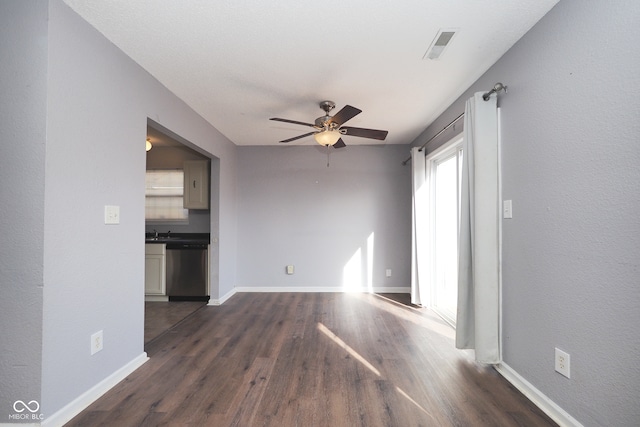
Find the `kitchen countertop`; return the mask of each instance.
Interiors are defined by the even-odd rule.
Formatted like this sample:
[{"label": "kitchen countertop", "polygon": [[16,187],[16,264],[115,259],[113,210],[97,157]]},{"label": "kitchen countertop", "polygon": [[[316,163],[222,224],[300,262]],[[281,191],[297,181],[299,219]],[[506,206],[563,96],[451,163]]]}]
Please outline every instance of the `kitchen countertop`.
[{"label": "kitchen countertop", "polygon": [[179,243],[206,244],[210,244],[210,233],[159,233],[157,238],[154,237],[154,233],[145,233],[145,243],[156,244]]}]

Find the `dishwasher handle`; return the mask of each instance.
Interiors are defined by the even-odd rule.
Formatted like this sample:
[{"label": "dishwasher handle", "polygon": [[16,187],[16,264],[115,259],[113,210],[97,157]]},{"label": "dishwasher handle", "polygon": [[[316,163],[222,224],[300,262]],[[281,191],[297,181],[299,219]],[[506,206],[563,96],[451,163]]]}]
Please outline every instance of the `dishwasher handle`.
[{"label": "dishwasher handle", "polygon": [[166,246],[166,250],[206,250],[208,246],[206,243],[167,243]]}]

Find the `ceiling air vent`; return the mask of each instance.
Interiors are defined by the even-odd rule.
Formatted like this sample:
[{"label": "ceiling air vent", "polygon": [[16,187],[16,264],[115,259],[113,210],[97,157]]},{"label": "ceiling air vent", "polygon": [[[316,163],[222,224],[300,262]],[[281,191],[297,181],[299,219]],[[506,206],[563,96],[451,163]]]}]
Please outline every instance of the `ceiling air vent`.
[{"label": "ceiling air vent", "polygon": [[439,58],[442,54],[456,33],[457,29],[441,29],[436,36],[434,40],[422,59],[430,59],[434,60]]}]

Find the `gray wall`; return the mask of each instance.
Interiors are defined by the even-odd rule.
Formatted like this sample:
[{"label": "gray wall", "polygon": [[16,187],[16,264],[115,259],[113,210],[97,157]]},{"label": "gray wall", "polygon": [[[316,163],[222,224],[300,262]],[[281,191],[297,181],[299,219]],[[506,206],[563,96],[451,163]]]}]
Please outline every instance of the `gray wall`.
[{"label": "gray wall", "polygon": [[0,103],[0,288],[2,295],[0,302],[0,419],[7,423],[15,400],[41,400],[40,383],[42,352],[42,315],[44,200],[45,183],[44,176],[46,130],[47,34],[48,5],[46,1],[23,2],[0,0]]},{"label": "gray wall", "polygon": [[[139,202],[145,196],[140,184],[144,176],[145,155],[136,142],[145,139],[146,120],[139,97],[131,99],[136,90],[136,80],[144,73],[109,43],[86,30],[86,24],[71,14],[65,6],[54,1],[50,3],[48,101],[44,252],[45,273],[43,335],[42,410],[45,415],[51,414],[142,353],[144,313],[141,309],[140,284],[145,274],[140,261],[141,237],[144,224],[144,210]],[[89,336],[99,330],[104,330],[104,350],[92,357],[89,352]],[[104,205],[119,205],[121,220],[119,225],[104,225]]]},{"label": "gray wall", "polygon": [[[345,270],[356,269],[355,276],[361,279],[355,286],[366,286],[370,283],[375,287],[408,287],[410,283],[410,243],[411,219],[410,168],[402,166],[401,162],[409,153],[408,146],[350,146],[332,152],[328,168],[325,148],[316,146],[239,147],[239,169],[238,287],[261,287],[338,288],[343,286]],[[295,265],[295,275],[286,275],[284,267],[289,264]],[[386,268],[392,269],[392,278],[385,278]],[[373,240],[373,248],[367,243],[371,235]],[[360,269],[356,268],[358,261],[348,262],[359,258]],[[369,275],[368,265],[373,269]]]},{"label": "gray wall", "polygon": [[[497,80],[509,85],[509,93],[500,96],[504,199],[513,199],[514,219],[503,221],[503,341],[505,362],[584,425],[635,426],[640,418],[640,334],[637,329],[640,322],[640,226],[639,213],[640,152],[638,144],[640,133],[640,57],[637,46],[640,35],[640,4],[634,0],[602,1],[562,1],[458,100],[415,143],[422,143],[464,110],[463,102],[474,91],[489,90]],[[571,380],[554,372],[554,346],[571,354]]]},{"label": "gray wall", "polygon": [[[220,238],[220,246],[212,252],[212,263],[215,267],[213,296],[230,291],[235,283],[236,193],[236,147],[97,32],[59,0],[41,1],[0,1],[1,90],[0,105],[2,113],[0,171],[2,183],[2,242],[0,253],[2,289],[2,343],[0,415],[4,421],[15,400],[38,400],[46,418],[143,353],[144,273],[144,188],[145,152],[143,148],[148,118],[183,136],[214,159],[211,170],[219,177],[219,186],[211,190],[217,201],[212,204],[211,229]],[[121,225],[104,226],[104,205],[120,205]],[[104,350],[91,357],[89,350],[90,334],[104,330]]]}]

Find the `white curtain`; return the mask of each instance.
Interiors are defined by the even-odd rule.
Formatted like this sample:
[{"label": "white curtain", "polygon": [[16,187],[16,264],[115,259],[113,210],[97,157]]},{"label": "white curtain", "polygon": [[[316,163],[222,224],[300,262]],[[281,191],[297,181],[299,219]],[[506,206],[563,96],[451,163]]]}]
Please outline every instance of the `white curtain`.
[{"label": "white curtain", "polygon": [[463,349],[474,349],[476,361],[493,365],[501,361],[500,339],[500,282],[499,231],[500,211],[498,129],[498,119],[496,95],[492,95],[487,102],[482,99],[483,92],[478,92],[466,102],[464,120],[463,159],[460,229],[458,261],[458,299],[456,333],[456,347]]},{"label": "white curtain", "polygon": [[411,274],[411,303],[419,305],[428,305],[428,298],[429,292],[425,288],[427,284],[427,273],[425,269],[425,261],[427,258],[426,250],[428,246],[425,241],[426,233],[426,228],[428,225],[428,210],[427,199],[428,193],[426,179],[426,160],[425,153],[420,151],[419,147],[414,147],[411,151],[412,179],[412,251]]}]

